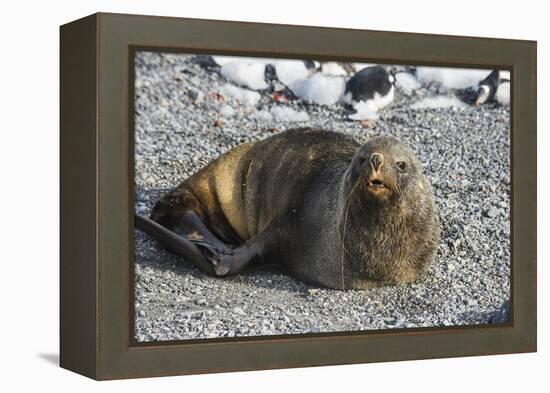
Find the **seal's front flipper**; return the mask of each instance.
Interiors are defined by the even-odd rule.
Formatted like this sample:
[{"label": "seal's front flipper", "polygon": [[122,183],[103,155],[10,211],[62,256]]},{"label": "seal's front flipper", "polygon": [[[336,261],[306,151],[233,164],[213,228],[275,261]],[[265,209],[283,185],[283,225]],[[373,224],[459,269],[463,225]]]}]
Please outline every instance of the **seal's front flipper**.
[{"label": "seal's front flipper", "polygon": [[142,216],[135,214],[135,226],[139,229],[150,235],[159,241],[169,250],[189,260],[200,269],[207,274],[215,276],[217,275],[212,264],[205,256],[201,250],[192,242],[182,236],[175,233],[147,217]]},{"label": "seal's front flipper", "polygon": [[234,259],[233,255],[225,254],[221,254],[213,257],[212,261],[214,265],[214,270],[217,276],[227,276],[230,271],[233,264],[233,259]]}]

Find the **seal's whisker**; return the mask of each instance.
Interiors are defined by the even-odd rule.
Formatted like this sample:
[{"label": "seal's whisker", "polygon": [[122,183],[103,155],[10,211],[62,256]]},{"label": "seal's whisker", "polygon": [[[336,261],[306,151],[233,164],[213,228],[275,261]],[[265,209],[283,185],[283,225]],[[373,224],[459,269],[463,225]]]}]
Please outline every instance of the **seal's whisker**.
[{"label": "seal's whisker", "polygon": [[352,188],[344,201],[343,208],[342,210],[346,209],[345,216],[344,228],[344,232],[343,237],[340,231],[340,227],[339,222],[342,217],[340,215],[337,223],[337,227],[338,239],[343,249],[350,257],[351,255],[349,252],[346,248],[344,242],[345,238],[345,226],[347,221],[347,217],[349,210],[349,199],[357,187],[359,183],[359,181],[357,181]]},{"label": "seal's whisker", "polygon": [[401,186],[397,180],[395,183],[394,181],[395,188],[398,194],[400,195],[402,194],[402,190]]},{"label": "seal's whisker", "polygon": [[[351,196],[359,184],[359,180],[357,180],[344,201],[345,214],[344,217],[344,224],[343,235],[340,234],[339,224],[340,220],[338,220],[337,225],[337,231],[339,240],[343,250],[351,257],[350,252],[346,249],[345,244],[345,236],[347,223],[347,219],[349,211],[349,204],[350,206],[349,200]],[[341,258],[341,273],[342,289],[345,290],[344,279],[344,253],[342,253]]]}]

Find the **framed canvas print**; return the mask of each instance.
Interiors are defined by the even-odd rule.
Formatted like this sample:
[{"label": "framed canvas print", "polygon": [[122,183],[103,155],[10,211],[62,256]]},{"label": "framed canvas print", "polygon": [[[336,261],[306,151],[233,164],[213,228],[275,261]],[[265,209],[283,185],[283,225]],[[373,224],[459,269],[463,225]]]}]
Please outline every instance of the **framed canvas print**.
[{"label": "framed canvas print", "polygon": [[536,42],[201,20],[99,13],[61,26],[61,366],[96,379],[107,379],[536,351]]}]

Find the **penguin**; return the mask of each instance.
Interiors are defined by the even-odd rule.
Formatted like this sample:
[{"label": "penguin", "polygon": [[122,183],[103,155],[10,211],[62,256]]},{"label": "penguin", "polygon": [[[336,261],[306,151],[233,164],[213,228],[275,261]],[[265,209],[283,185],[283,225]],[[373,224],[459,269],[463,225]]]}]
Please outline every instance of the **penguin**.
[{"label": "penguin", "polygon": [[510,77],[509,71],[505,71],[493,70],[487,77],[480,82],[476,97],[475,105],[478,106],[492,101],[496,101],[502,105],[509,105]]},{"label": "penguin", "polygon": [[393,101],[395,88],[395,76],[381,66],[377,65],[364,68],[351,77],[346,84],[342,101],[345,105],[350,106],[356,110],[356,114],[348,117],[353,120],[367,120],[376,118],[376,112],[389,104]]},{"label": "penguin", "polygon": [[498,87],[500,83],[500,77],[499,70],[493,70],[488,76],[479,83],[476,98],[475,105],[478,106],[493,100]]},{"label": "penguin", "polygon": [[277,99],[284,97],[291,99],[297,99],[297,97],[292,91],[290,87],[296,80],[306,79],[316,72],[319,65],[318,62],[310,60],[283,60],[273,59],[273,61],[266,64],[264,78],[270,87],[269,90],[272,93],[281,93],[276,95]]},{"label": "penguin", "polygon": [[317,71],[320,66],[320,62],[312,60],[303,60],[305,67],[313,73],[313,72]]}]

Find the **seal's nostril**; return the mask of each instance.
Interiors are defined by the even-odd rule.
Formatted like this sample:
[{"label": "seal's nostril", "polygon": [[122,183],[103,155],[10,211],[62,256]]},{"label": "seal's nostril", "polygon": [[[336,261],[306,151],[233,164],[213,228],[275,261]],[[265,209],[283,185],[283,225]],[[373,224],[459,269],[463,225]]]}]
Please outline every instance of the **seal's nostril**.
[{"label": "seal's nostril", "polygon": [[377,153],[373,153],[371,156],[370,161],[375,171],[378,171],[379,167],[382,165],[383,161],[383,157],[381,154]]}]

